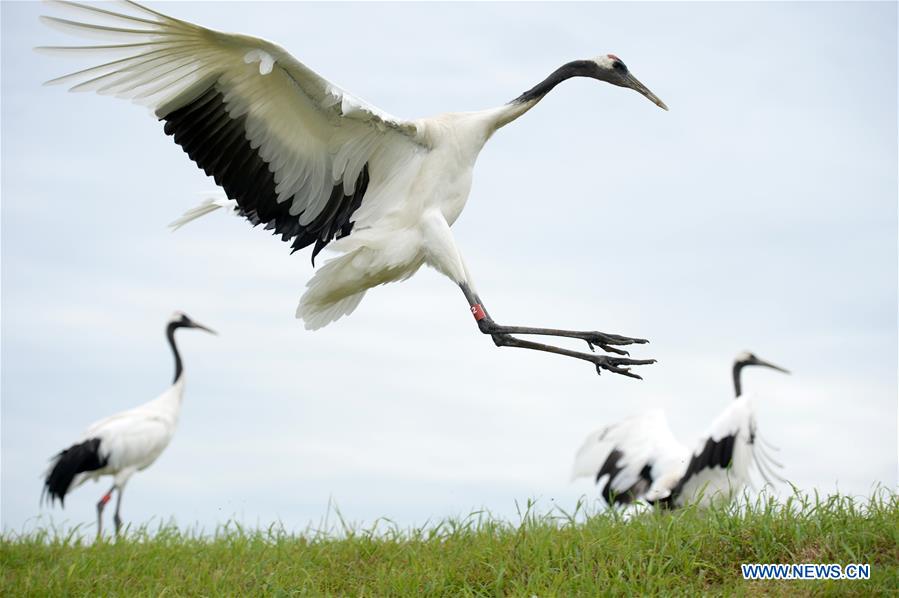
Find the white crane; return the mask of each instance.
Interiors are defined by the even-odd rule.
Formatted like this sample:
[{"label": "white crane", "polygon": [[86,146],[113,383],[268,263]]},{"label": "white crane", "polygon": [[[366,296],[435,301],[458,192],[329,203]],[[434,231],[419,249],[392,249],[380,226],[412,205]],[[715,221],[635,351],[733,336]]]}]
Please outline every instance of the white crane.
[{"label": "white crane", "polygon": [[772,471],[772,466],[783,467],[768,454],[758,433],[752,396],[742,394],[741,373],[745,366],[762,366],[789,373],[784,369],[760,359],[751,353],[745,352],[737,357],[733,366],[733,376],[736,398],[711,424],[692,452],[674,437],[661,410],[653,410],[641,415],[634,416],[590,434],[576,455],[572,477],[592,477],[598,485],[605,479],[602,495],[609,505],[628,504],[640,500],[672,507],[695,503],[707,506],[718,500],[732,500],[750,481],[750,465],[754,465],[767,483],[771,477],[784,481]]},{"label": "white crane", "polygon": [[[559,83],[573,77],[587,77],[635,90],[663,109],[668,108],[612,54],[566,63],[532,88],[502,106],[479,111],[451,113],[414,120],[402,120],[382,112],[321,77],[277,45],[261,39],[209,30],[129,1],[124,4],[137,14],[125,14],[93,6],[58,1],[53,4],[92,23],[44,15],[44,23],[82,36],[109,37],[120,42],[97,46],[41,48],[70,54],[102,52],[117,59],[47,82],[75,84],[71,91],[94,91],[147,103],[190,158],[222,187],[239,215],[290,242],[294,251],[313,245],[312,260],[326,246],[342,254],[323,265],[310,280],[295,312],[308,329],[318,329],[352,312],[371,287],[410,278],[424,263],[444,274],[461,288],[481,332],[491,336],[496,345],[545,351],[585,360],[602,369],[637,378],[627,367],[655,362],[592,353],[594,346],[625,357],[628,353],[618,347],[646,340],[596,332],[500,325],[491,318],[476,290],[450,229],[467,202],[477,155],[494,132],[529,111]],[[590,353],[519,339],[520,334],[575,338],[588,342]],[[217,209],[218,203],[207,203],[186,215],[178,224]]]},{"label": "white crane", "polygon": [[57,498],[62,506],[67,494],[88,480],[96,480],[103,476],[113,476],[113,484],[97,504],[97,537],[102,536],[102,513],[114,490],[118,491],[114,519],[116,534],[121,530],[120,508],[123,490],[133,474],[150,466],[168,445],[175,431],[182,404],[184,381],[182,361],[173,335],[178,328],[195,328],[215,334],[212,330],[193,321],[186,314],[175,312],[166,325],[166,335],[174,355],[175,371],[173,384],[157,398],[135,408],[115,414],[92,424],[84,433],[78,442],[54,456],[46,473],[42,497],[52,502]]}]

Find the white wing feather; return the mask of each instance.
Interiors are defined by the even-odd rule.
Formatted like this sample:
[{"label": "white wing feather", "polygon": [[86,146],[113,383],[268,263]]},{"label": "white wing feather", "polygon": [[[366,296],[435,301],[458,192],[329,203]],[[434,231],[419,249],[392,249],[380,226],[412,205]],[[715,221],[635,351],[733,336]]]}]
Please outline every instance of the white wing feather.
[{"label": "white wing feather", "polygon": [[595,478],[612,453],[617,450],[622,454],[616,465],[622,469],[611,479],[611,490],[618,495],[627,492],[640,480],[643,468],[649,466],[654,483],[646,491],[657,498],[664,497],[686,468],[690,453],[672,434],[662,410],[652,410],[647,413],[631,417],[589,435],[576,455],[572,477],[588,477]]},{"label": "white wing feather", "polygon": [[205,200],[197,206],[188,210],[180,217],[169,224],[173,232],[179,229],[186,224],[192,221],[215,211],[221,208],[232,211],[237,209],[238,205],[235,200],[224,197],[210,198]]},{"label": "white wing feather", "polygon": [[[752,398],[748,395],[743,395],[732,402],[712,423],[697,444],[693,454],[687,477],[682,482],[677,501],[681,504],[697,502],[702,505],[708,505],[719,500],[732,500],[750,481],[750,465],[754,462],[759,465],[754,447],[757,440],[755,413]],[[703,452],[710,442],[715,443],[733,436],[732,458],[729,467],[709,466],[701,462]]]},{"label": "white wing feather", "polygon": [[[127,0],[124,4],[140,15],[124,14],[92,6],[58,0],[52,3],[92,20],[111,20],[115,26],[46,16],[41,19],[49,25],[83,36],[118,39],[126,43],[91,46],[43,48],[67,53],[96,52],[119,58],[47,82],[73,84],[72,91],[90,90],[149,104],[160,118],[193,101],[213,84],[223,93],[227,111],[233,119],[246,115],[246,137],[274,174],[278,203],[290,202],[290,214],[298,217],[301,225],[308,224],[321,213],[334,186],[342,182],[347,193],[351,193],[364,166],[369,163],[373,179],[380,170],[382,178],[395,167],[425,149],[415,124],[389,115],[342,90],[292,57],[286,50],[270,42],[249,36],[218,32],[176,19]],[[366,197],[366,208],[354,221],[367,214],[373,219],[389,211],[391,207],[371,205],[392,200],[388,193],[375,194],[375,198]]]}]

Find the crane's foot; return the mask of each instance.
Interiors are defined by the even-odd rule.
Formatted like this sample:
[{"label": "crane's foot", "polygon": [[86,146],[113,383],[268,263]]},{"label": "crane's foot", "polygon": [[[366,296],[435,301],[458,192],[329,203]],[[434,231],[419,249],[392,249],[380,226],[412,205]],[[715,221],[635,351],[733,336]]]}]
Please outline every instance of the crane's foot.
[{"label": "crane's foot", "polygon": [[579,331],[545,328],[510,326],[497,325],[493,320],[486,316],[477,321],[480,331],[489,335],[503,334],[518,334],[550,336],[579,339],[586,342],[591,351],[595,351],[595,347],[599,347],[604,351],[621,355],[630,355],[627,351],[615,347],[636,344],[646,344],[650,341],[645,339],[605,333],[596,331]]},{"label": "crane's foot", "polygon": [[614,347],[635,344],[649,344],[647,339],[627,337],[624,336],[592,331],[582,333],[582,336],[574,333],[571,338],[580,338],[585,341],[592,352],[594,352],[597,346],[605,352],[628,356],[628,351]]},{"label": "crane's foot", "polygon": [[498,347],[512,347],[543,351],[576,358],[593,363],[599,375],[604,370],[621,375],[637,379],[643,379],[640,375],[632,372],[629,366],[646,365],[656,363],[655,359],[633,359],[626,357],[618,357],[606,355],[598,355],[594,353],[584,353],[541,343],[520,339],[507,333],[496,333],[491,335],[494,342]]},{"label": "crane's foot", "polygon": [[624,366],[647,365],[656,363],[656,359],[634,359],[599,355],[595,355],[591,361],[595,364],[597,373],[601,374],[603,369],[618,374],[642,380],[641,376],[630,371],[630,368]]},{"label": "crane's foot", "polygon": [[[577,331],[561,329],[499,325],[492,319],[479,298],[465,281],[459,285],[468,302],[470,310],[476,321],[480,331],[491,336],[498,347],[504,346],[522,348],[558,354],[591,362],[600,374],[604,370],[636,379],[643,379],[631,371],[630,366],[655,364],[654,359],[630,359],[627,351],[618,347],[634,344],[648,344],[646,339],[629,337],[595,331]],[[520,339],[517,335],[536,335],[578,339],[586,342],[592,353],[585,353],[551,345]],[[612,353],[623,357],[595,354],[596,346],[608,353]]]}]

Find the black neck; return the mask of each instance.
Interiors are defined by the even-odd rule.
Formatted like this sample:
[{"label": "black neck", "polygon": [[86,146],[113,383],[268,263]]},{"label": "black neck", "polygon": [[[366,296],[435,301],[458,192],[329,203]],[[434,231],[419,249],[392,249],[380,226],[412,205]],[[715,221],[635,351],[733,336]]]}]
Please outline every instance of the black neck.
[{"label": "black neck", "polygon": [[166,331],[168,341],[170,343],[175,360],[175,374],[173,383],[178,381],[183,371],[182,361],[175,341],[174,334],[175,330],[180,327],[178,324],[173,322],[168,324]]},{"label": "black neck", "polygon": [[748,364],[743,362],[736,362],[733,367],[733,379],[735,390],[735,396],[738,398],[741,394],[741,371],[743,367]]},{"label": "black neck", "polygon": [[573,77],[581,76],[590,77],[594,77],[598,70],[598,66],[595,62],[588,60],[580,60],[567,63],[558,68],[544,80],[531,89],[525,92],[510,103],[523,103],[540,99],[548,93],[561,82]]}]

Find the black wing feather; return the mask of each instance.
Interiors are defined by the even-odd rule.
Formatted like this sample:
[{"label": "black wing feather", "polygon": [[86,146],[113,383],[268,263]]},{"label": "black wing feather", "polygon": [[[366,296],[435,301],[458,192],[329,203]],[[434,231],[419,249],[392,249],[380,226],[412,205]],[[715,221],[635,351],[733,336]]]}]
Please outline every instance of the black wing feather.
[{"label": "black wing feather", "polygon": [[718,467],[725,469],[731,466],[736,439],[735,435],[728,435],[716,441],[711,438],[707,439],[703,448],[698,454],[694,454],[689,463],[686,471],[670,494],[671,501],[680,494],[688,481],[703,470]]},{"label": "black wing feather", "polygon": [[330,241],[351,234],[353,227],[351,217],[360,206],[369,182],[368,164],[364,165],[351,194],[344,195],[342,181],[335,184],[325,206],[312,222],[305,225],[299,223],[300,215],[290,215],[291,201],[278,202],[274,174],[267,163],[246,137],[246,114],[234,118],[226,111],[223,93],[213,83],[193,100],[161,117],[165,121],[164,130],[207,175],[211,176],[238,205],[238,212],[255,226],[261,224],[287,242],[291,242],[292,252],[314,244],[312,259],[313,265],[316,256]]},{"label": "black wing feather", "polygon": [[629,488],[622,491],[615,491],[612,487],[615,478],[624,468],[617,465],[624,454],[617,449],[613,449],[598,472],[595,480],[597,484],[604,475],[609,475],[601,494],[609,505],[618,504],[629,504],[646,493],[652,484],[651,468],[650,464],[645,464],[640,472],[640,478]]}]

